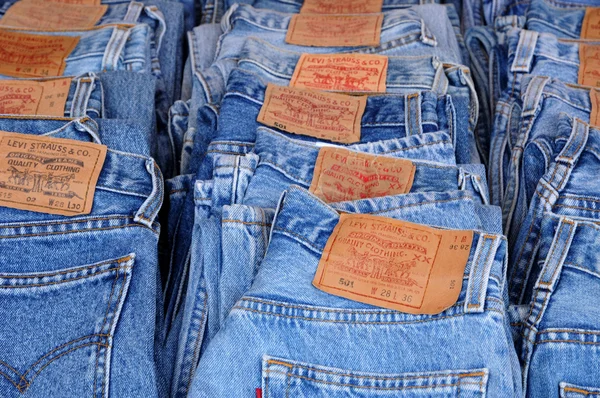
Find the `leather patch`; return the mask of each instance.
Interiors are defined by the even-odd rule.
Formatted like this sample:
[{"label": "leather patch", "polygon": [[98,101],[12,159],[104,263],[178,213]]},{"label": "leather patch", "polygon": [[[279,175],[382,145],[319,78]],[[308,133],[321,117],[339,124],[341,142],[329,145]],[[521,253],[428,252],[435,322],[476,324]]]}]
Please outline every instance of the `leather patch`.
[{"label": "leather patch", "polygon": [[305,135],[329,141],[347,144],[359,142],[361,135],[361,121],[366,105],[366,97],[354,96],[279,86],[269,83],[265,95],[265,99],[259,115],[257,121],[268,126],[274,127],[289,133]]},{"label": "leather patch", "polygon": [[590,118],[590,124],[596,127],[600,127],[600,91],[597,89],[591,89],[590,92],[591,111]]},{"label": "leather patch", "polygon": [[325,246],[313,282],[314,286],[328,293],[363,303],[412,314],[438,314],[456,303],[461,290],[464,271],[468,260],[473,238],[473,231],[443,230],[421,225],[378,216],[355,214],[341,214],[340,219]]},{"label": "leather patch", "polygon": [[71,78],[63,78],[44,81],[20,80],[0,80],[0,114],[19,115],[36,115],[55,116],[64,117],[65,107],[71,84]]},{"label": "leather patch", "polygon": [[359,14],[378,13],[382,12],[383,0],[346,0],[342,1],[320,0],[305,0],[299,13],[326,14]]},{"label": "leather patch", "polygon": [[353,151],[343,148],[322,147],[319,151],[311,185],[309,190],[327,203],[373,198],[408,193],[411,189],[416,167],[410,160],[375,155]]},{"label": "leather patch", "polygon": [[71,216],[90,214],[92,208],[96,184],[105,160],[107,150],[106,146],[92,143],[73,140],[6,132],[0,132],[0,206],[43,213]]},{"label": "leather patch", "polygon": [[580,64],[578,78],[578,84],[583,85],[596,87],[600,87],[600,45],[595,45],[579,44],[579,56]]},{"label": "leather patch", "polygon": [[386,84],[388,61],[386,56],[360,54],[302,54],[297,64],[290,83],[290,87],[310,88],[320,90],[346,92],[386,92]]},{"label": "leather patch", "polygon": [[586,10],[582,25],[580,36],[581,39],[600,39],[600,8],[596,8],[588,7]]},{"label": "leather patch", "polygon": [[15,31],[0,29],[0,74],[16,77],[40,77],[59,76],[63,74],[65,67],[65,61],[68,56],[75,48],[79,41],[79,37],[61,36],[51,36],[22,33]]},{"label": "leather patch", "polygon": [[297,14],[291,17],[286,38],[286,43],[304,46],[323,47],[343,47],[366,46],[378,46],[380,42],[381,29],[383,20],[383,14],[349,15],[329,15]]},{"label": "leather patch", "polygon": [[92,6],[73,5],[66,3],[59,6],[55,3],[49,2],[27,1],[19,1],[12,5],[0,20],[0,26],[31,30],[78,30],[91,28],[97,24],[106,12],[108,5]]}]

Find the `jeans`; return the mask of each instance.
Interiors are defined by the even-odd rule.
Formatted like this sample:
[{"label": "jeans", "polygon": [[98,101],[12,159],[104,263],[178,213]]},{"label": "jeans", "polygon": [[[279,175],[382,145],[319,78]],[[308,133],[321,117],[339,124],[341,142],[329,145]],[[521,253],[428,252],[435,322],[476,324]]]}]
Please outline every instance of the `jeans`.
[{"label": "jeans", "polygon": [[[506,244],[500,236],[475,232],[473,246],[458,303],[439,315],[411,315],[383,309],[331,295],[316,289],[311,283],[324,246],[339,218],[337,211],[300,189],[292,188],[283,197],[275,218],[268,250],[251,287],[233,309],[201,359],[192,386],[191,397],[212,397],[249,394],[259,387],[265,395],[292,393],[302,396],[341,396],[350,392],[367,397],[374,393],[383,396],[392,396],[418,382],[423,388],[411,393],[432,396],[447,394],[447,382],[476,396],[519,396],[520,384],[516,355],[509,340],[503,301],[506,292],[503,280],[503,268]],[[389,217],[422,222],[433,221],[454,227],[473,226],[472,217],[456,217],[456,213],[442,204],[420,197],[405,213],[401,204],[391,211],[377,205],[377,200],[370,200],[359,212],[376,211]],[[464,332],[449,337],[445,329],[438,329],[438,320],[457,331],[465,327]],[[398,345],[394,336],[399,335],[416,340]],[[278,376],[279,369],[274,366],[286,367],[287,382]],[[437,342],[434,347],[421,344],[423,337]],[[360,360],[356,360],[356,340],[361,341]],[[367,355],[367,347],[377,347],[373,356]],[[328,342],[336,340],[335,349],[327,349]],[[232,360],[238,366],[222,371]],[[220,375],[228,377],[229,383],[219,382]],[[459,355],[461,348],[468,347],[468,354]],[[440,217],[432,216],[440,210]],[[474,338],[481,343],[473,345]],[[238,344],[243,337],[245,344]]]},{"label": "jeans", "polygon": [[[24,394],[53,397],[93,395],[100,396],[158,396],[154,353],[155,325],[160,322],[157,310],[159,288],[156,253],[159,227],[154,221],[162,201],[163,192],[160,172],[151,158],[109,149],[97,184],[91,215],[67,217],[0,207],[0,260],[3,266],[0,276],[0,310],[3,319],[2,336],[12,342],[1,346],[3,380],[0,384],[1,396],[18,396]],[[77,138],[100,143],[98,137],[75,129],[70,137],[60,134],[61,138]],[[29,134],[46,134],[42,123],[32,121],[26,129]]]}]

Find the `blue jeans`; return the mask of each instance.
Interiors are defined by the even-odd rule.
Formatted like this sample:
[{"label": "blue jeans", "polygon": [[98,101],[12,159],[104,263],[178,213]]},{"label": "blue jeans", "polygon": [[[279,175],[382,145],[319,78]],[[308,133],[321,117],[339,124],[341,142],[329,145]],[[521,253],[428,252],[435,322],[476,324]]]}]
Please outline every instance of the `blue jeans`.
[{"label": "blue jeans", "polygon": [[[155,327],[160,324],[157,263],[157,247],[159,227],[154,221],[162,202],[163,191],[160,171],[151,158],[109,149],[97,184],[92,213],[84,216],[66,217],[0,207],[0,261],[3,265],[0,277],[0,312],[4,321],[1,332],[3,339],[10,339],[11,343],[0,346],[3,376],[0,386],[1,396],[30,395],[52,397],[94,395],[99,397],[144,395],[158,397],[157,368],[155,360]],[[54,134],[58,137],[84,140],[100,143],[99,138],[82,129],[62,130]],[[28,134],[46,134],[42,123],[32,121],[27,128]]]},{"label": "blue jeans", "polygon": [[[448,383],[475,396],[520,396],[519,366],[509,336],[504,304],[506,288],[503,282],[506,243],[500,236],[475,232],[475,237],[460,296],[456,305],[438,315],[411,315],[374,307],[328,294],[316,289],[311,283],[324,246],[339,218],[337,211],[299,188],[291,188],[283,197],[275,218],[268,250],[251,287],[237,303],[201,359],[192,386],[191,397],[213,397],[250,394],[261,387],[264,395],[293,393],[302,396],[341,396],[352,391],[363,396],[393,396],[417,382],[422,388],[412,393],[430,397],[447,394]],[[444,209],[444,204],[421,197],[407,207],[398,203],[387,210],[371,198],[357,211],[418,222],[437,222],[447,227],[473,228],[473,219],[453,206]],[[465,331],[450,336],[442,325]],[[287,369],[285,378],[279,378],[277,365]],[[433,348],[422,344],[422,338],[437,342]],[[410,340],[399,346],[396,339],[399,334]],[[356,361],[357,350],[356,341],[360,341],[360,361]],[[236,363],[236,367],[223,371],[228,363]],[[222,383],[219,375],[226,375],[229,383]],[[331,339],[336,339],[335,347],[330,345]],[[403,195],[400,203],[410,195]]]}]

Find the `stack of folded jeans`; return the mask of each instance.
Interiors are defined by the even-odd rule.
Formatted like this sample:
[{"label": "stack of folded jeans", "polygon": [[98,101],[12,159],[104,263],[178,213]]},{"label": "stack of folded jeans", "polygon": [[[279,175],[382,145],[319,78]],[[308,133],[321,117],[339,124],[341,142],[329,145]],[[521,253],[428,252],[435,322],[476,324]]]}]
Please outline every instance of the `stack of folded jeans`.
[{"label": "stack of folded jeans", "polygon": [[159,397],[168,395],[159,367],[158,341],[164,322],[159,263],[159,216],[164,194],[163,175],[174,171],[174,148],[168,135],[168,109],[180,95],[183,66],[183,5],[165,1],[111,1],[101,5],[99,1],[73,2],[69,1],[14,0],[3,2],[0,11],[0,323],[0,397]]},{"label": "stack of folded jeans", "polygon": [[439,4],[405,1],[356,1],[344,2],[263,0],[252,2],[204,2],[201,24],[188,33],[189,57],[184,70],[182,98],[171,107],[169,128],[176,146],[179,175],[166,181],[164,246],[170,249],[162,253],[165,311],[163,365],[170,368],[170,397],[388,397],[396,396],[419,397],[465,396],[520,397],[522,393],[521,369],[513,341],[506,283],[508,242],[502,234],[502,209],[490,204],[486,169],[482,162],[490,134],[479,129],[480,106],[462,31],[471,25],[464,20],[475,9],[466,3]]},{"label": "stack of folded jeans", "polygon": [[549,0],[531,0],[531,2],[506,4],[503,12],[498,7],[493,26],[472,28],[467,34],[467,46],[471,55],[477,91],[481,98],[479,132],[489,131],[486,147],[491,203],[502,208],[503,230],[508,239],[509,257],[507,279],[511,322],[515,344],[522,365],[524,395],[528,397],[573,397],[596,396],[600,394],[600,368],[597,364],[600,329],[596,316],[600,294],[600,266],[595,254],[600,248],[597,232],[600,191],[595,180],[600,164],[598,148],[600,137],[600,90],[600,10],[598,2],[573,0],[557,2]]},{"label": "stack of folded jeans", "polygon": [[0,0],[0,397],[197,398],[382,397],[600,397],[600,250],[600,187],[593,178],[600,169],[600,33],[600,5],[589,0],[101,0]]}]

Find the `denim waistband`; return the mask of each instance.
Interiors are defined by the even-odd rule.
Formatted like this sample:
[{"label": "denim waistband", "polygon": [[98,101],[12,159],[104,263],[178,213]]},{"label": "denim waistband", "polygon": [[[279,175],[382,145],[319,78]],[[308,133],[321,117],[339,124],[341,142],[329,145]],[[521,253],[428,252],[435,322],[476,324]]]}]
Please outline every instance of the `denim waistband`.
[{"label": "denim waistband", "polygon": [[591,112],[590,92],[590,88],[573,84],[565,83],[558,79],[541,76],[527,75],[523,77],[521,88],[522,112],[523,116],[533,115],[543,97],[553,97],[567,103],[571,106],[575,107],[587,112]]},{"label": "denim waistband", "polygon": [[[419,111],[421,124],[430,122],[438,124],[438,109],[445,109],[445,97],[439,97],[436,93],[429,91],[424,91],[405,95],[397,94],[367,95],[367,104],[362,119],[362,125],[404,125],[413,123],[406,123],[406,119],[412,112],[398,111],[408,109]],[[224,102],[227,97],[234,96],[242,97],[261,106],[264,101],[264,97],[267,84],[260,79],[257,75],[237,68],[231,73],[227,88],[227,93],[224,98]]]},{"label": "denim waistband", "polygon": [[510,70],[511,72],[530,73],[533,67],[533,62],[536,57],[548,58],[549,60],[558,64],[564,63],[579,67],[579,47],[578,42],[565,40],[562,40],[551,34],[538,32],[529,30],[512,29],[506,33],[507,38]]},{"label": "denim waistband", "polygon": [[[388,61],[386,84],[388,88],[400,86],[424,90],[430,90],[445,94],[448,82],[440,68],[444,67],[437,57],[429,56],[411,56],[401,57],[389,56]],[[238,65],[243,68],[244,63],[256,65],[262,71],[283,79],[291,80],[298,61],[303,54],[279,48],[265,41],[250,37],[245,43],[239,58]]]},{"label": "denim waistband", "polygon": [[[128,70],[138,71],[140,70],[151,71],[151,64],[150,41],[151,37],[150,26],[143,24],[134,25],[130,24],[111,24],[78,31],[60,30],[46,31],[42,32],[10,29],[4,30],[16,31],[30,34],[45,35],[63,35],[75,37],[79,37],[79,41],[76,47],[66,59],[66,64],[64,75],[76,75],[91,71],[98,72],[117,69],[120,62],[126,65]],[[91,66],[87,64],[88,70],[77,70],[68,64],[74,61],[100,58],[100,63],[91,70]]]},{"label": "denim waistband", "polygon": [[[260,158],[260,164],[276,168],[299,184],[310,186],[315,165],[321,146],[313,143],[291,139],[269,128],[261,127],[257,130],[257,137],[254,151]],[[349,146],[345,149],[387,156],[402,156],[402,152],[429,146],[437,146],[446,147],[449,157],[453,159],[454,152],[450,136],[443,132],[409,136],[405,138],[388,140]]]},{"label": "denim waistband", "polygon": [[[247,4],[236,3],[230,9],[221,21],[222,31],[227,32],[237,20],[244,20],[258,27],[268,28],[270,30],[276,30],[287,31],[292,14],[278,12],[262,9],[257,9]],[[422,24],[422,20],[414,10],[408,9],[385,12],[382,27],[382,36],[384,31],[398,26],[402,24],[407,24],[406,33],[413,31],[417,26],[419,34],[423,28],[423,34],[435,42],[435,38],[429,34],[426,27]]]},{"label": "denim waistband", "polygon": [[575,38],[579,38],[586,7],[597,7],[598,3],[593,0],[581,0],[564,2],[557,0],[531,0],[527,15],[527,25],[528,29],[540,31],[550,31],[561,37]]},{"label": "denim waistband", "polygon": [[[321,253],[339,219],[339,214],[337,210],[323,202],[305,190],[298,187],[292,186],[281,198],[276,215],[272,233],[281,233],[306,245],[313,251]],[[504,266],[506,250],[506,239],[500,235],[490,234],[475,230],[473,240],[470,257],[465,269],[464,276],[468,279],[467,290],[469,297],[476,298],[477,304],[469,302],[472,306],[465,305],[465,309],[469,312],[483,312],[485,299],[488,292],[488,282],[492,279],[496,280],[501,287],[494,289],[493,296],[501,298],[505,270]],[[360,204],[354,205],[356,210],[375,215],[404,208],[408,209],[424,206],[447,203],[464,199],[463,194],[455,193],[434,193],[430,194],[412,194],[394,197],[370,199],[364,200]],[[485,270],[486,275],[477,274]],[[464,217],[474,217],[465,213]]]}]

